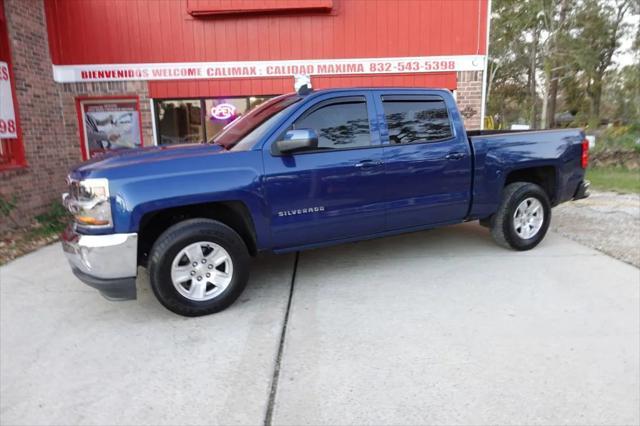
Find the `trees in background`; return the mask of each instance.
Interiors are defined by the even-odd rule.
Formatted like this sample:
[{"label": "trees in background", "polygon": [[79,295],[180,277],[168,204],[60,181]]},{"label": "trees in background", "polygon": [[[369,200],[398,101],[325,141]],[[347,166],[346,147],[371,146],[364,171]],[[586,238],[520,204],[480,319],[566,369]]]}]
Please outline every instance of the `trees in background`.
[{"label": "trees in background", "polygon": [[[570,124],[597,126],[602,120],[630,122],[639,122],[640,60],[640,39],[638,24],[634,27],[628,23],[630,17],[636,18],[640,11],[640,1],[633,0],[493,0],[493,6],[488,71],[488,114],[507,126],[513,123],[527,123],[533,128],[544,128]],[[635,63],[617,68],[613,57],[621,48],[621,42],[632,30],[636,31],[632,50],[635,54]]]},{"label": "trees in background", "polygon": [[531,117],[535,117],[538,105],[536,81],[535,74],[538,67],[538,32],[536,14],[530,7],[530,2],[525,2],[518,0],[497,0],[495,4],[490,35],[487,92],[488,112],[498,117],[502,121],[510,123],[525,120],[531,123]]}]

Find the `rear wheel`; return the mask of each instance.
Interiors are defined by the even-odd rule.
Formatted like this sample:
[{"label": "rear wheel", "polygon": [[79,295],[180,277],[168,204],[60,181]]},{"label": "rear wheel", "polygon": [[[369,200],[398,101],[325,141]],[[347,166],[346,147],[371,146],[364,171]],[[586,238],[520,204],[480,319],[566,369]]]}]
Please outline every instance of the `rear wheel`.
[{"label": "rear wheel", "polygon": [[551,220],[551,206],[546,192],[538,185],[525,182],[516,182],[506,186],[503,191],[502,201],[497,211],[491,219],[491,233],[495,241],[500,245],[518,250],[530,250],[539,244],[545,236]]},{"label": "rear wheel", "polygon": [[150,252],[149,271],[152,290],[160,302],[171,311],[186,316],[198,316],[219,312],[233,303],[242,292],[248,280],[249,255],[242,239],[235,231],[223,223],[208,219],[191,219],[179,223],[167,229],[154,244]]}]

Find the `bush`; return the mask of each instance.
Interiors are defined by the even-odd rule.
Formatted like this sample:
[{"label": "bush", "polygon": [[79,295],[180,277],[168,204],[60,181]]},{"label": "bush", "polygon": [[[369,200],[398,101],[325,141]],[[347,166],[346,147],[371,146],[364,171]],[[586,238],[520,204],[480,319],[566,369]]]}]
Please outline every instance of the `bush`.
[{"label": "bush", "polygon": [[614,150],[633,151],[640,152],[640,123],[632,123],[634,124],[623,126],[614,126],[604,129],[597,138],[596,145],[594,151],[597,152],[607,150]]},{"label": "bush", "polygon": [[35,217],[37,225],[33,230],[35,234],[42,236],[47,236],[61,233],[65,228],[69,222],[70,217],[68,211],[58,202],[53,202],[46,212]]}]

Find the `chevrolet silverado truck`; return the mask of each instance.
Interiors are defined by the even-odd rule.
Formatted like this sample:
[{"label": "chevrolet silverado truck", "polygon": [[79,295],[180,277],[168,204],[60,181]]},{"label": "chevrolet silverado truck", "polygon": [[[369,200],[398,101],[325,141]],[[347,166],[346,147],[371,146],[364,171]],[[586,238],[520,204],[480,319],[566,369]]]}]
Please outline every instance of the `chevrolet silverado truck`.
[{"label": "chevrolet silverado truck", "polygon": [[69,191],[62,199],[75,219],[63,235],[63,247],[75,275],[108,298],[120,300],[135,299],[137,268],[147,267],[153,292],[165,307],[180,315],[195,316],[218,312],[233,303],[242,292],[249,277],[250,257],[264,251],[283,253],[478,220],[487,227],[498,244],[517,250],[533,249],[545,237],[551,218],[551,208],[559,203],[588,196],[588,183],[584,178],[588,160],[588,144],[581,129],[537,131],[466,131],[451,91],[434,89],[369,88],[321,90],[302,95],[295,93],[272,98],[235,121],[206,143],[142,148],[108,154],[82,164],[69,173]]}]

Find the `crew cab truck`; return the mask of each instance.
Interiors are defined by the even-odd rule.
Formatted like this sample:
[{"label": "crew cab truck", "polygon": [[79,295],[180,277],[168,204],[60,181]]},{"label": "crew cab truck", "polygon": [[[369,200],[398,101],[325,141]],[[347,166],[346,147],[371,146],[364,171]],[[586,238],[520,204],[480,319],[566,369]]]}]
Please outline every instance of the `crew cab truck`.
[{"label": "crew cab truck", "polygon": [[63,247],[76,277],[111,299],[135,299],[135,281],[139,265],[148,268],[152,289],[162,305],[186,317],[208,314],[227,308],[241,294],[249,276],[249,257],[263,251],[282,253],[477,220],[489,228],[498,245],[526,251],[538,245],[548,230],[553,205],[588,196],[588,183],[584,178],[588,160],[588,145],[580,129],[508,132],[466,132],[452,93],[446,90],[369,88],[322,90],[303,95],[295,93],[272,98],[230,124],[208,143],[144,148],[113,153],[81,164],[69,174],[69,193],[64,195],[64,203],[76,218],[63,235]]}]

